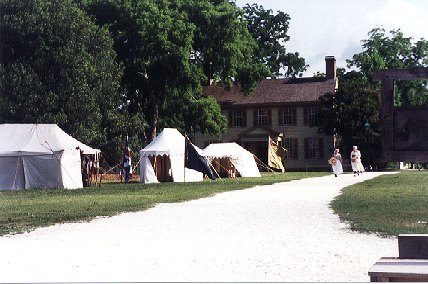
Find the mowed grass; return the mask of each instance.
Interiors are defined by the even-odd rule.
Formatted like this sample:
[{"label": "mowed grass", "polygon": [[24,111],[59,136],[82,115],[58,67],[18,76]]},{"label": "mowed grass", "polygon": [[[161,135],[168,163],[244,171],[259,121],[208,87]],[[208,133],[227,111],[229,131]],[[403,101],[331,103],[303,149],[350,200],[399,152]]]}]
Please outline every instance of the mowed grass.
[{"label": "mowed grass", "polygon": [[0,235],[19,233],[30,231],[38,227],[43,227],[64,222],[88,221],[98,216],[110,216],[125,212],[131,212],[145,210],[159,203],[172,203],[212,196],[217,193],[254,187],[254,186],[270,184],[298,179],[327,175],[327,173],[286,172],[288,173],[263,174],[261,178],[247,178],[225,179],[214,181],[205,181],[194,183],[164,183],[144,185],[138,182],[124,184],[116,182],[105,183],[100,186],[73,190],[51,189],[52,190],[41,189],[14,191],[0,191]]},{"label": "mowed grass", "polygon": [[337,196],[331,204],[334,211],[339,215],[342,220],[348,221],[353,229],[359,231],[373,233],[377,233],[381,235],[396,236],[399,234],[428,234],[428,171],[412,171],[410,172],[403,172],[393,175],[384,175],[343,189],[341,195]]}]

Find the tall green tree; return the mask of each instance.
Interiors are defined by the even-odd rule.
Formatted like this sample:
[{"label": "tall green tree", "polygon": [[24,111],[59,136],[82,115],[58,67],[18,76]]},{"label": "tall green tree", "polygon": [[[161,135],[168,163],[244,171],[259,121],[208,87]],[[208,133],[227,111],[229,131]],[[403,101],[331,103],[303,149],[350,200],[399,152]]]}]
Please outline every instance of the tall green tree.
[{"label": "tall green tree", "polygon": [[281,11],[274,14],[272,10],[265,10],[262,5],[254,4],[247,4],[243,9],[245,18],[248,22],[248,29],[257,43],[256,57],[258,61],[267,65],[270,71],[273,76],[281,76],[292,77],[301,76],[308,66],[305,62],[305,59],[301,57],[298,52],[292,53],[287,52],[285,46],[286,42],[290,40],[288,33],[290,19],[289,15]]},{"label": "tall green tree", "polygon": [[109,148],[109,126],[114,123],[122,98],[119,89],[122,69],[115,59],[112,40],[107,29],[95,25],[89,17],[70,0],[57,1],[51,0],[34,0],[22,1],[0,0],[0,36],[1,40],[0,77],[0,122],[5,123],[57,123],[62,129],[84,142],[104,148]]},{"label": "tall green tree", "polygon": [[[371,158],[376,160],[376,154],[381,152],[381,131],[379,121],[380,97],[380,83],[373,81],[371,77],[375,69],[396,69],[422,67],[427,67],[428,59],[428,44],[423,38],[416,42],[410,37],[405,37],[400,30],[394,30],[387,34],[384,29],[376,28],[368,32],[368,39],[363,40],[362,52],[354,55],[351,59],[347,60],[348,66],[358,70],[346,73],[342,69],[339,73],[339,88],[336,94],[325,94],[320,100],[323,107],[321,112],[322,120],[321,130],[328,134],[337,134],[341,139],[341,146],[345,149],[349,149],[352,145],[357,144],[370,154]],[[395,87],[395,102],[397,106],[404,105],[411,106],[428,104],[427,80],[417,80],[415,81],[397,81]]]},{"label": "tall green tree", "polygon": [[219,82],[228,88],[235,84],[239,83],[244,93],[248,95],[254,90],[257,82],[270,74],[268,69],[265,64],[256,60],[257,44],[248,30],[246,22],[243,18],[241,9],[225,0],[213,1],[186,1],[184,8],[188,14],[190,20],[196,28],[192,50],[192,63],[202,68],[204,76],[209,79],[203,82],[203,86],[212,81]]},{"label": "tall green tree", "polygon": [[379,152],[380,148],[380,124],[379,119],[380,97],[380,91],[372,87],[363,77],[361,73],[354,71],[346,73],[342,69],[339,73],[339,89],[334,93],[328,93],[320,98],[321,109],[320,114],[320,130],[327,135],[339,135],[340,143],[339,147],[345,150],[352,149],[352,145],[358,145],[366,154],[366,162],[370,157],[372,161],[376,158],[374,154]]},{"label": "tall green tree", "polygon": [[[226,1],[179,1],[162,0],[134,1],[95,0],[82,3],[88,13],[93,16],[98,24],[108,27],[115,41],[115,49],[119,59],[124,65],[125,69],[123,82],[126,87],[128,101],[127,110],[131,113],[143,112],[148,122],[147,137],[149,141],[156,135],[159,126],[178,127],[186,131],[200,131],[218,135],[226,129],[226,121],[219,108],[215,106],[215,102],[202,98],[202,86],[211,80],[218,81],[229,87],[238,80],[243,90],[247,93],[254,89],[256,82],[266,75],[268,71],[252,59],[255,43],[246,28],[245,22],[239,17],[240,9]],[[211,123],[202,123],[203,117],[211,117]],[[199,106],[208,104],[212,107],[203,108]],[[197,113],[201,117],[191,117]]]},{"label": "tall green tree", "polygon": [[[428,42],[422,38],[416,41],[411,37],[405,37],[401,30],[391,30],[388,35],[383,28],[375,28],[368,33],[369,38],[362,41],[363,52],[354,55],[352,59],[347,60],[348,67],[353,67],[358,69],[366,80],[371,84],[379,86],[379,83],[372,82],[371,77],[375,69],[397,69],[423,67],[428,67]],[[395,105],[406,105],[411,106],[428,104],[428,85],[426,80],[417,80],[413,81],[396,81]]]}]

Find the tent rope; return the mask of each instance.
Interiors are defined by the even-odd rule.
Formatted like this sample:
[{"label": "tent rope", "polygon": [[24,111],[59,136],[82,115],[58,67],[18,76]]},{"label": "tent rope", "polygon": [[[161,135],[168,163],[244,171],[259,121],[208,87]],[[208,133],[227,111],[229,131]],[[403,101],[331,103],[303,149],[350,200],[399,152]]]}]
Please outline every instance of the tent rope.
[{"label": "tent rope", "polygon": [[217,176],[220,180],[222,179],[219,174],[216,170],[211,163],[212,162],[208,162],[208,163]]},{"label": "tent rope", "polygon": [[134,173],[136,168],[139,166],[140,162],[139,160],[136,165],[133,167],[132,168],[131,174],[133,174]]},{"label": "tent rope", "polygon": [[[216,163],[216,164],[220,166],[220,168],[224,169],[225,171],[229,173],[229,170],[223,166],[222,166],[220,162],[217,162],[214,158],[212,161]],[[216,173],[220,178],[220,176],[216,171]]]},{"label": "tent rope", "polygon": [[262,167],[266,169],[270,172],[272,172],[276,174],[276,172],[274,171],[259,159],[257,156],[253,155],[256,160],[257,160],[258,164],[262,166]]}]

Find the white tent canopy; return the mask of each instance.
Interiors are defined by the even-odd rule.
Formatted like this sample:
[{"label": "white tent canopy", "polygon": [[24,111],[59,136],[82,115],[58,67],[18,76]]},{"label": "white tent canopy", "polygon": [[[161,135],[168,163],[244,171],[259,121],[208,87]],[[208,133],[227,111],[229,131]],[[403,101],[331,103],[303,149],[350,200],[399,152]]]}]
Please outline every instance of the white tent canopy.
[{"label": "white tent canopy", "polygon": [[85,154],[91,154],[98,155],[101,150],[94,149],[80,142],[66,133],[55,124],[0,124],[0,190],[13,190],[35,188],[78,188],[83,187],[81,171],[80,150]]},{"label": "white tent canopy", "polygon": [[155,170],[149,158],[149,157],[168,156],[171,164],[171,174],[173,182],[180,182],[199,181],[203,180],[203,174],[192,169],[184,168],[185,156],[185,138],[176,128],[165,128],[150,144],[140,151],[140,174],[141,182],[146,183],[154,183],[158,182]]},{"label": "white tent canopy", "polygon": [[241,177],[260,177],[260,173],[254,158],[253,154],[248,151],[236,143],[217,143],[211,144],[204,149],[202,155],[210,161],[216,158],[229,158],[232,163],[238,172],[240,173]]}]

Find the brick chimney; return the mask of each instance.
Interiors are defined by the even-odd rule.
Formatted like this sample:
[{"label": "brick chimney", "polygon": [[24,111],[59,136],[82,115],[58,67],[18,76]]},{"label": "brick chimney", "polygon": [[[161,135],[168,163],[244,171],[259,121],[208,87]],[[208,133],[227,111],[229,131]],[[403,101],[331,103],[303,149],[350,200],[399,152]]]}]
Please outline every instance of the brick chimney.
[{"label": "brick chimney", "polygon": [[325,57],[326,65],[326,78],[327,80],[336,79],[336,60],[334,56],[327,56]]}]

